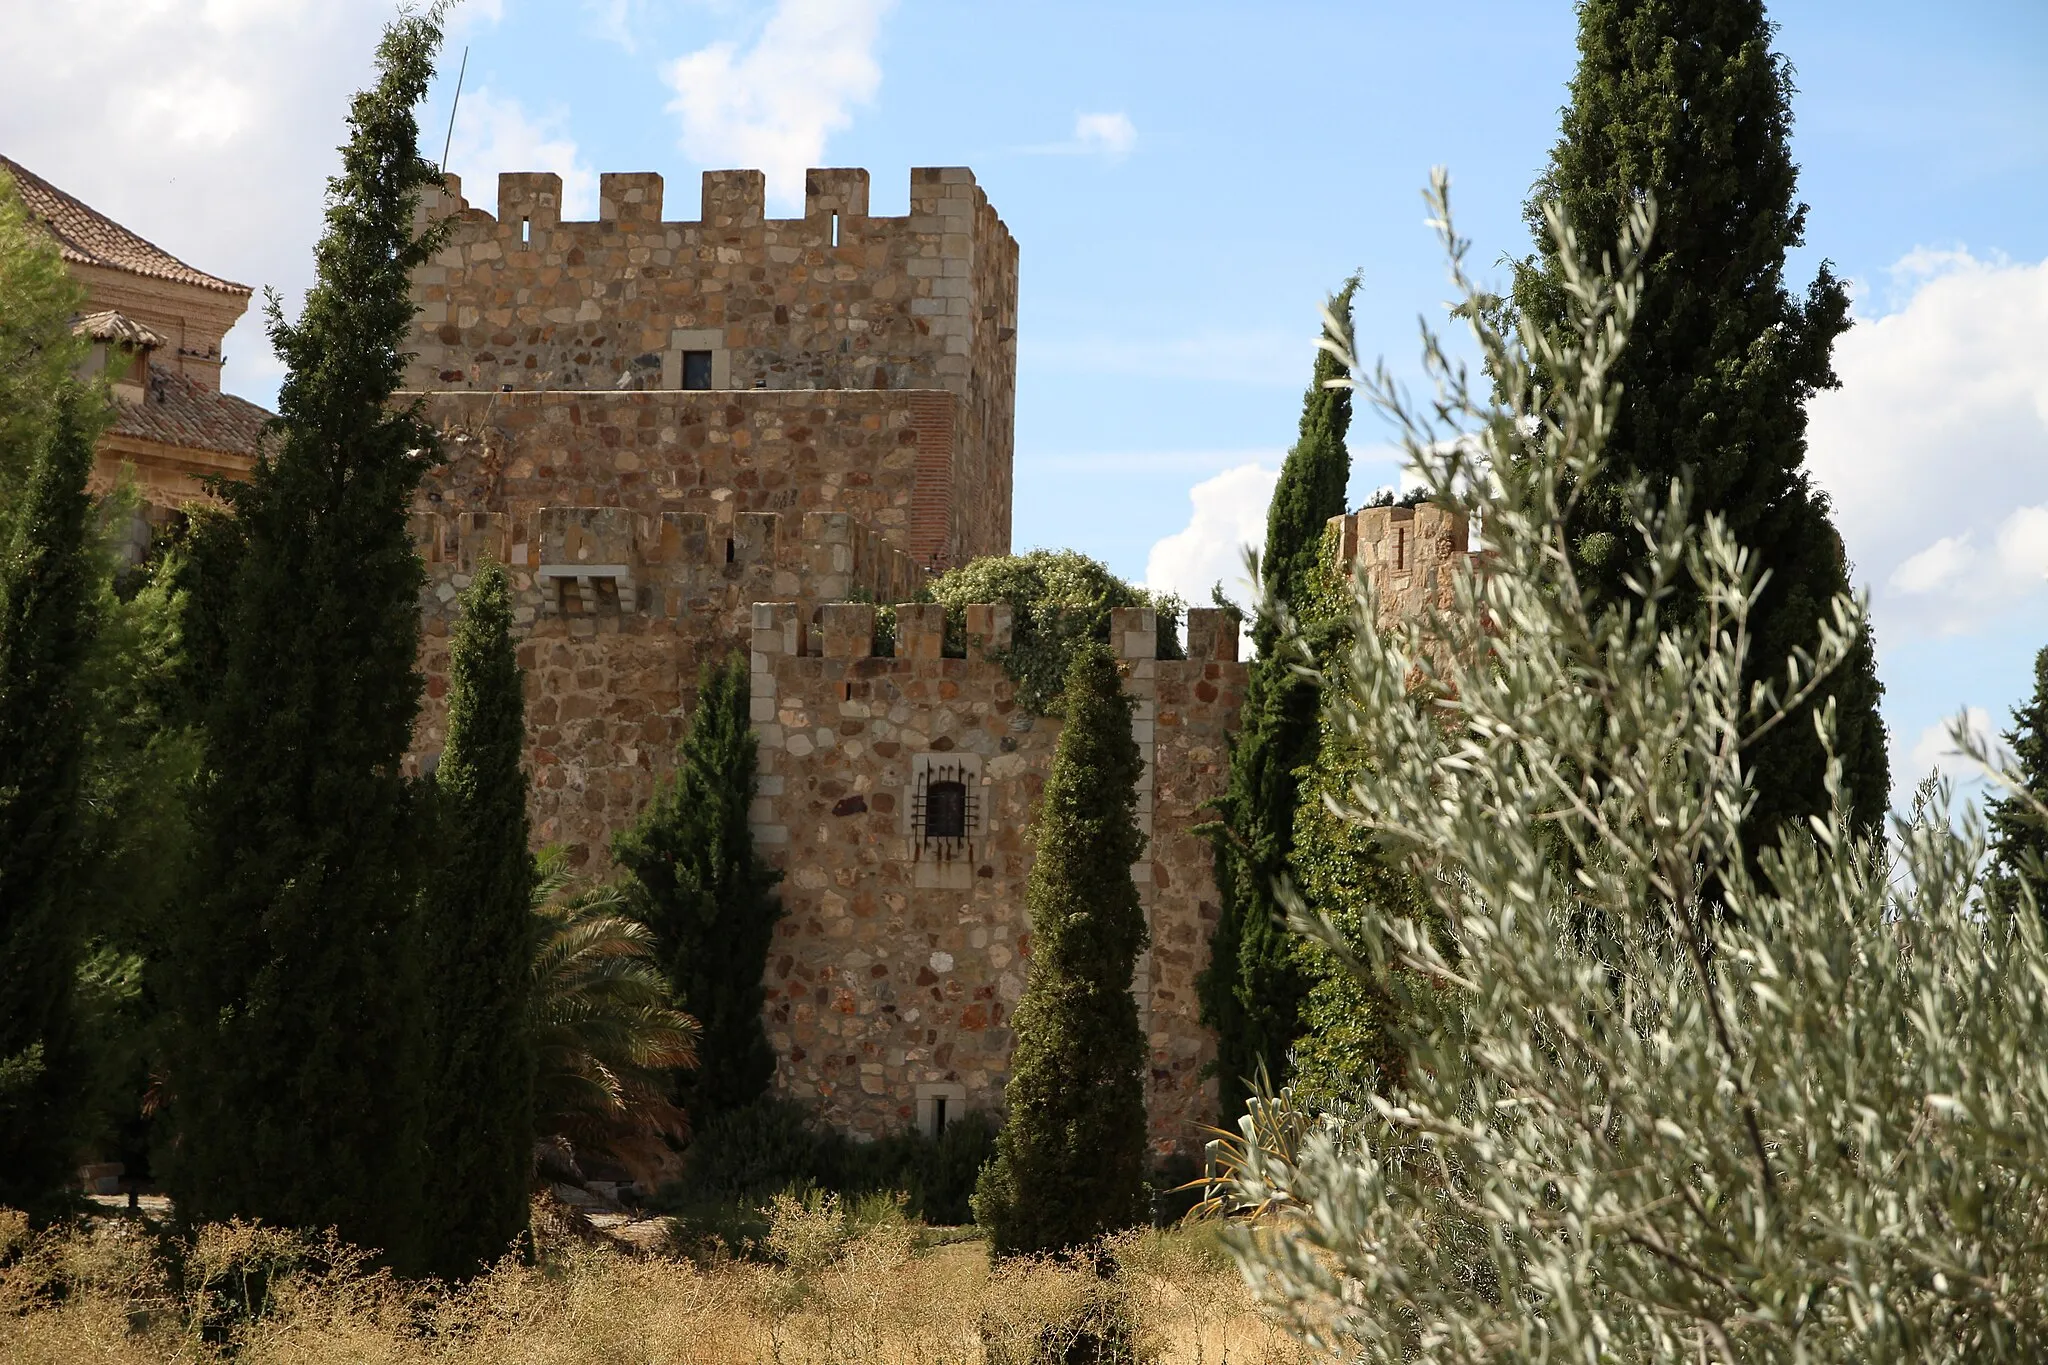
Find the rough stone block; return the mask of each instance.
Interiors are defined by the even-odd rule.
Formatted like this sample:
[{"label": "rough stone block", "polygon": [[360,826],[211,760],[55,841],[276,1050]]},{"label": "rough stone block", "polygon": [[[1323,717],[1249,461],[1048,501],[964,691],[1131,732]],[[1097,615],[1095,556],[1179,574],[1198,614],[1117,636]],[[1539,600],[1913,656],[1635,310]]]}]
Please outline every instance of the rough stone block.
[{"label": "rough stone block", "polygon": [[1111,616],[1111,637],[1116,646],[1118,657],[1133,660],[1147,660],[1156,658],[1157,646],[1156,611],[1151,608],[1113,608]]},{"label": "rough stone block", "polygon": [[1186,655],[1189,661],[1236,661],[1238,657],[1240,631],[1235,613],[1217,607],[1190,607],[1186,615]]},{"label": "rough stone block", "polygon": [[909,659],[937,659],[942,657],[945,625],[945,607],[937,603],[905,603],[897,605],[897,657]]},{"label": "rough stone block", "polygon": [[828,603],[821,608],[821,620],[824,658],[856,659],[869,657],[872,653],[875,613],[874,605],[855,603]]},{"label": "rough stone block", "polygon": [[989,661],[993,656],[1011,647],[1013,631],[1013,608],[1007,603],[971,604],[964,610],[969,659]]}]

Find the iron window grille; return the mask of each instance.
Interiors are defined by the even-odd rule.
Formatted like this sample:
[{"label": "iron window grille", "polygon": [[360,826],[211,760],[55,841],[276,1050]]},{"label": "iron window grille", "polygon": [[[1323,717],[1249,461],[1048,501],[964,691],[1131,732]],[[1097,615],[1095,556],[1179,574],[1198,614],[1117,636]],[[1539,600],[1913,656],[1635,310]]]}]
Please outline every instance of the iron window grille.
[{"label": "iron window grille", "polygon": [[943,860],[970,856],[970,843],[981,831],[981,802],[974,773],[961,763],[935,763],[917,773],[911,794],[911,824],[919,857],[927,850]]}]

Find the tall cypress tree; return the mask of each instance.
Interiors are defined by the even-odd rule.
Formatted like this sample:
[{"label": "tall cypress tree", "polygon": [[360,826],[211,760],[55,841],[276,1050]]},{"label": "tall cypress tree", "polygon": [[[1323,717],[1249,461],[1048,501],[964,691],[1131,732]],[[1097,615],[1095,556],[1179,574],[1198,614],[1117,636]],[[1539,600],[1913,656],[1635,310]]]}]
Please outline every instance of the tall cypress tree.
[{"label": "tall cypress tree", "polygon": [[[2048,914],[2048,827],[2019,795],[2007,795],[1993,799],[1988,811],[1992,858],[1984,883],[1988,903],[2011,913],[2024,905],[2022,888],[2031,891],[2037,912]],[[2004,734],[2023,790],[2034,802],[2048,805],[2048,647],[2035,656],[2035,688],[2029,702],[2013,711],[2014,728]]]},{"label": "tall cypress tree", "polygon": [[73,384],[51,433],[32,457],[0,562],[0,1205],[39,1210],[49,1207],[64,1182],[72,1154],[79,1083],[71,1007],[79,950],[77,889],[80,787],[85,725],[78,677],[93,638],[95,575],[86,544],[91,508],[86,482],[92,466],[95,417],[88,394]]},{"label": "tall cypress tree", "polygon": [[1130,866],[1143,855],[1145,840],[1136,823],[1136,785],[1143,764],[1131,732],[1132,705],[1108,647],[1092,643],[1075,653],[1061,703],[1062,725],[1035,830],[1035,857],[1025,892],[1032,939],[1025,989],[1013,1017],[1016,1040],[996,1156],[983,1171],[972,1203],[999,1254],[1066,1251],[1138,1222],[1148,1213],[1145,1174],[1144,1044],[1131,987],[1137,958],[1148,934]]},{"label": "tall cypress tree", "polygon": [[415,235],[414,207],[437,171],[417,153],[414,109],[426,93],[440,36],[438,10],[394,20],[378,45],[376,84],[356,96],[317,254],[318,278],[295,325],[270,298],[270,340],[287,367],[275,440],[243,482],[220,488],[232,515],[205,519],[195,537],[190,631],[205,768],[196,797],[194,875],[175,927],[165,985],[177,1015],[169,1082],[175,1134],[165,1153],[169,1187],[185,1220],[243,1216],[301,1228],[331,1227],[403,1268],[419,1263],[424,1008],[417,968],[421,866],[415,793],[401,772],[422,687],[416,665],[423,572],[405,524],[417,483],[437,452],[435,433],[414,408],[392,409],[412,314],[409,272],[429,258],[439,234]]},{"label": "tall cypress tree", "polygon": [[79,949],[80,796],[86,723],[80,677],[96,629],[95,574],[87,552],[90,501],[85,489],[106,404],[71,377],[85,350],[69,326],[84,296],[67,274],[54,243],[33,223],[7,175],[0,173],[0,1205],[42,1212],[52,1207],[68,1174],[77,1099],[72,990]]},{"label": "tall cypress tree", "polygon": [[[1293,848],[1300,770],[1313,760],[1318,744],[1318,696],[1278,652],[1278,624],[1262,615],[1253,632],[1259,653],[1250,670],[1240,732],[1232,740],[1230,775],[1210,833],[1220,906],[1208,962],[1197,982],[1203,1022],[1217,1034],[1220,1123],[1230,1128],[1244,1109],[1247,1081],[1263,1066],[1276,1077],[1283,1073],[1288,1049],[1301,1031],[1301,1007],[1309,984],[1296,938],[1286,929],[1274,889]],[[1303,405],[1298,439],[1286,458],[1270,506],[1261,572],[1272,594],[1299,612],[1315,582],[1326,523],[1344,511],[1350,468],[1346,439],[1351,414],[1350,389],[1327,387],[1342,372],[1333,354],[1319,350]],[[1348,328],[1355,276],[1330,301],[1331,310]]]},{"label": "tall cypress tree", "polygon": [[674,774],[657,793],[634,828],[616,837],[613,852],[637,883],[645,921],[656,933],[678,1006],[701,1025],[697,1067],[678,1074],[679,1099],[695,1123],[745,1105],[761,1097],[774,1073],[775,1057],[763,1026],[764,974],[774,924],[782,912],[772,889],[781,878],[757,854],[747,817],[756,789],[757,740],[750,723],[750,675],[746,657],[736,653],[721,664],[707,666]]},{"label": "tall cypress tree", "polygon": [[456,1194],[426,1202],[427,1266],[445,1277],[467,1276],[500,1258],[527,1222],[534,1130],[535,1052],[528,1019],[534,939],[531,903],[535,877],[521,759],[525,732],[522,679],[513,638],[509,578],[503,566],[487,562],[461,597],[461,615],[450,640],[447,739],[435,777],[439,863],[422,931],[424,969],[432,987],[426,1154],[434,1183]]},{"label": "tall cypress tree", "polygon": [[[1611,601],[1643,567],[1645,551],[1630,526],[1626,487],[1639,477],[1658,500],[1677,476],[1692,480],[1694,518],[1717,512],[1771,576],[1752,620],[1751,683],[1798,647],[1812,648],[1832,597],[1848,587],[1848,564],[1823,495],[1805,473],[1807,399],[1839,383],[1831,367],[1831,344],[1849,325],[1847,291],[1824,262],[1799,300],[1786,288],[1785,256],[1803,241],[1806,206],[1795,201],[1797,168],[1790,156],[1792,77],[1788,62],[1769,47],[1773,30],[1761,0],[1581,0],[1578,65],[1560,139],[1526,209],[1542,242],[1542,205],[1554,199],[1588,251],[1617,241],[1627,212],[1644,195],[1654,196],[1658,213],[1635,327],[1614,375],[1622,390],[1606,466],[1569,532],[1582,582]],[[1852,817],[1874,830],[1889,802],[1889,772],[1873,652],[1867,640],[1831,683]],[[1783,823],[1826,809],[1824,756],[1808,715],[1779,726],[1750,755],[1757,801],[1746,831],[1752,852],[1774,841]],[[1561,326],[1565,313],[1558,260],[1547,244],[1516,273],[1516,305],[1540,326]]]}]

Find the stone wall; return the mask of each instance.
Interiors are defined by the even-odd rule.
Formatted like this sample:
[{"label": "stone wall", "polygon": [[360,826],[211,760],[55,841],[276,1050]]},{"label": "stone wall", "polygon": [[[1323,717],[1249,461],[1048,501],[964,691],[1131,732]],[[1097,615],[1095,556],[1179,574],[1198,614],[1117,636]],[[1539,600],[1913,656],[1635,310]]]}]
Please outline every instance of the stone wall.
[{"label": "stone wall", "polygon": [[1007,520],[995,540],[980,509],[999,492],[955,464],[966,444],[963,402],[950,392],[883,393],[847,390],[702,392],[665,390],[610,393],[443,393],[424,396],[425,415],[444,431],[449,461],[428,474],[422,496],[432,507],[514,514],[545,505],[611,505],[647,512],[700,511],[724,521],[741,512],[846,512],[926,566],[944,567],[986,554],[1008,553]]},{"label": "stone wall", "polygon": [[[761,602],[754,610],[754,714],[762,745],[762,783],[753,818],[758,843],[785,873],[784,908],[768,970],[768,1024],[779,1059],[777,1086],[844,1130],[871,1136],[909,1126],[935,1095],[967,1108],[998,1109],[1008,1074],[1011,1013],[1023,989],[1030,939],[1023,894],[1031,863],[1030,829],[1060,727],[1017,706],[1011,681],[992,655],[1008,642],[1005,608],[968,608],[968,658],[941,658],[942,608],[899,606],[896,657],[872,657],[872,607],[828,604],[812,623],[798,604]],[[1150,1137],[1156,1153],[1197,1149],[1215,1094],[1200,1072],[1214,1050],[1199,1023],[1193,988],[1216,912],[1208,846],[1190,833],[1199,806],[1220,791],[1225,728],[1234,725],[1246,669],[1235,661],[1236,627],[1222,612],[1192,611],[1190,661],[1157,661],[1151,611],[1118,612],[1114,633],[1137,706],[1133,729],[1146,763],[1139,812],[1151,846],[1134,871],[1154,939],[1133,980],[1148,1041]],[[961,839],[923,838],[918,805],[929,782],[959,779],[968,789],[969,816]]]},{"label": "stone wall", "polygon": [[421,659],[427,690],[415,735],[413,763],[426,764],[444,747],[448,636],[457,614],[457,597],[484,556],[508,565],[512,574],[520,665],[525,672],[531,808],[537,842],[567,844],[577,865],[606,866],[611,835],[632,822],[670,768],[703,664],[748,649],[752,602],[797,597],[807,602],[864,594],[885,600],[913,593],[923,571],[876,533],[843,513],[736,513],[727,521],[701,512],[644,512],[622,507],[553,506],[508,513],[423,511],[413,518],[415,541],[427,566]]},{"label": "stone wall", "polygon": [[[766,219],[759,171],[706,172],[699,220],[664,222],[662,177],[649,173],[603,175],[599,222],[561,221],[559,177],[534,173],[501,175],[497,217],[469,207],[454,176],[422,206],[424,216],[452,218],[450,241],[413,279],[421,309],[411,339],[410,389],[498,391],[680,389],[687,352],[709,353],[714,390],[940,391],[954,397],[943,462],[959,495],[947,558],[1008,551],[1017,287],[1017,246],[966,168],[921,168],[911,173],[911,212],[905,217],[870,217],[865,170],[810,170],[803,218]],[[934,400],[904,397],[903,408]]]},{"label": "stone wall", "polygon": [[1338,564],[1354,569],[1376,589],[1378,618],[1383,627],[1403,618],[1418,617],[1433,609],[1449,608],[1455,573],[1479,557],[1469,550],[1469,526],[1465,515],[1427,503],[1412,507],[1371,507],[1340,515],[1328,523],[1338,532]]}]

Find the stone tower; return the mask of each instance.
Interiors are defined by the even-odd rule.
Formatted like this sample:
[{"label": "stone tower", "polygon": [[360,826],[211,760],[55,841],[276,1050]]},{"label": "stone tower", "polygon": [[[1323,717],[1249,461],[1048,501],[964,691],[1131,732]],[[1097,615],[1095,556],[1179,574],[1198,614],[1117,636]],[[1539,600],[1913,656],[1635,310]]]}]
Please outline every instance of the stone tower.
[{"label": "stone tower", "polygon": [[[452,457],[425,482],[414,523],[430,578],[423,607],[428,694],[414,756],[425,767],[442,746],[447,636],[456,596],[483,555],[512,568],[527,693],[535,833],[598,868],[670,766],[702,663],[740,650],[750,658],[762,773],[751,821],[759,848],[785,875],[765,1021],[779,1056],[777,1087],[846,1131],[871,1136],[1000,1104],[1030,941],[1022,897],[1032,858],[1029,834],[1059,723],[1021,708],[1000,657],[1010,638],[1007,607],[969,607],[964,651],[949,651],[943,609],[910,602],[928,572],[1009,550],[1017,247],[967,170],[913,170],[907,217],[870,217],[866,171],[811,170],[803,218],[767,219],[758,171],[707,173],[699,219],[665,223],[659,176],[603,176],[599,222],[562,222],[556,176],[503,175],[496,217],[468,207],[453,179],[422,213],[453,220],[445,249],[417,274],[413,380]],[[1120,612],[1113,631],[1136,704],[1146,858],[1132,868],[1153,932],[1132,984],[1148,1036],[1150,1134],[1159,1153],[1197,1148],[1214,1103],[1194,989],[1216,912],[1208,846],[1191,831],[1222,786],[1245,678],[1233,620],[1202,608],[1188,615],[1186,659],[1157,659],[1150,612]],[[894,653],[877,652],[872,602],[900,602]]]}]

